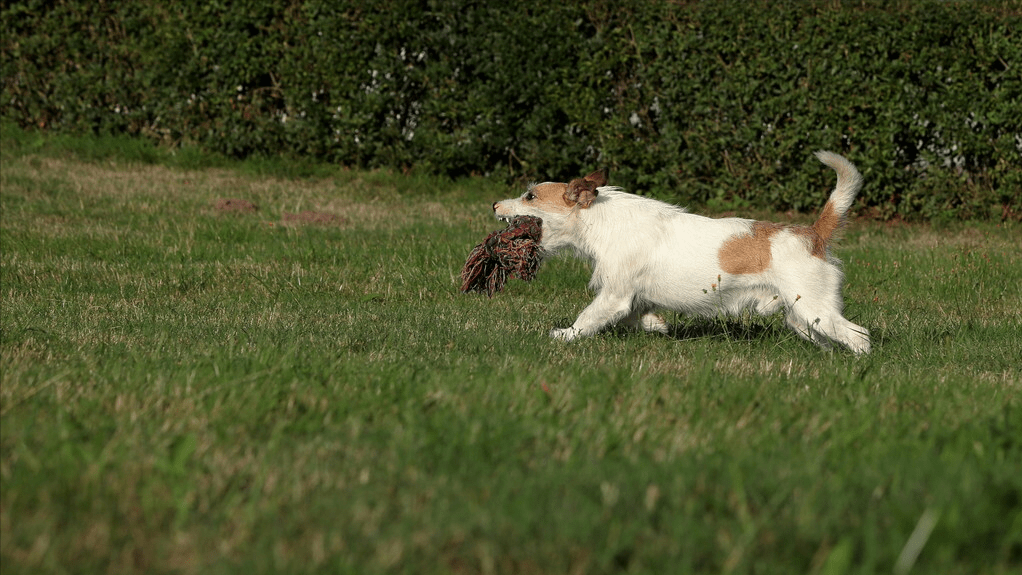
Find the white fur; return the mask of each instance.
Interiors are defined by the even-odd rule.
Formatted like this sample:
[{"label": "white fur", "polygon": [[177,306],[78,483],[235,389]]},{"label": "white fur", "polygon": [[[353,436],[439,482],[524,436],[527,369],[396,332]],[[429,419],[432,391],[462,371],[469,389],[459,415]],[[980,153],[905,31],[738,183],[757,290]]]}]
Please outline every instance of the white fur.
[{"label": "white fur", "polygon": [[[608,186],[597,187],[591,203],[573,205],[565,198],[559,202],[557,191],[569,185],[548,183],[530,187],[523,196],[494,203],[495,215],[502,220],[525,214],[543,218],[541,246],[550,253],[568,248],[592,263],[593,273],[590,285],[598,294],[569,328],[554,329],[550,336],[567,341],[591,335],[616,323],[649,331],[667,332],[667,323],[652,311],[659,308],[695,315],[736,314],[747,308],[766,316],[783,309],[788,325],[803,337],[826,349],[833,341],[859,354],[870,352],[869,331],[843,318],[842,273],[839,262],[826,251],[826,257],[812,254],[812,243],[806,234],[816,228],[775,227],[769,236],[769,266],[755,273],[728,273],[723,267],[722,247],[726,242],[752,237],[754,221],[737,218],[713,219],[689,213],[684,209]],[[861,185],[861,176],[852,164],[837,154],[819,151],[818,158],[837,172],[839,180],[827,203],[842,221]]]}]

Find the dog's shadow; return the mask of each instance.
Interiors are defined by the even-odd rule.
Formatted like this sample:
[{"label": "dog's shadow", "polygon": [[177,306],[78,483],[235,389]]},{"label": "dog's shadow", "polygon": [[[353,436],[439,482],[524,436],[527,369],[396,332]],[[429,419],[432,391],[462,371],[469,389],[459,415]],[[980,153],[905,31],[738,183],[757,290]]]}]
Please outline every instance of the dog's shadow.
[{"label": "dog's shadow", "polygon": [[700,339],[705,338],[750,341],[766,339],[788,332],[781,324],[782,320],[773,320],[769,318],[758,319],[736,318],[680,318],[674,322],[670,322],[667,336],[677,340]]},{"label": "dog's shadow", "polygon": [[[679,316],[665,318],[668,324],[667,334],[649,334],[653,336],[661,336],[680,341],[705,339],[729,341],[759,341],[775,338],[783,338],[790,334],[782,317],[725,317],[713,318]],[[637,333],[636,329],[618,325],[608,329],[606,332],[616,337],[626,337],[633,336]]]},{"label": "dog's shadow", "polygon": [[[786,341],[798,342],[802,340],[787,326],[783,315],[779,314],[772,316],[749,316],[708,318],[679,316],[666,319],[669,327],[668,332],[661,336],[681,341],[704,339],[729,342]],[[873,334],[875,346],[888,337],[885,333],[875,330]],[[627,330],[616,328],[621,330],[622,334]]]}]

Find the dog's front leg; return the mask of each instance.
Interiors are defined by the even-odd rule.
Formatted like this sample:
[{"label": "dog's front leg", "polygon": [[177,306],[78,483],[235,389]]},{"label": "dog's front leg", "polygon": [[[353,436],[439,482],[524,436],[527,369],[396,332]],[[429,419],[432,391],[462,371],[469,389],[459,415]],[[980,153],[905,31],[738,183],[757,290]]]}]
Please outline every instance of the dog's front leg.
[{"label": "dog's front leg", "polygon": [[590,305],[583,310],[571,327],[551,330],[550,336],[564,341],[570,341],[577,338],[590,336],[604,328],[619,321],[630,313],[633,299],[633,295],[612,294],[606,291],[601,291]]}]

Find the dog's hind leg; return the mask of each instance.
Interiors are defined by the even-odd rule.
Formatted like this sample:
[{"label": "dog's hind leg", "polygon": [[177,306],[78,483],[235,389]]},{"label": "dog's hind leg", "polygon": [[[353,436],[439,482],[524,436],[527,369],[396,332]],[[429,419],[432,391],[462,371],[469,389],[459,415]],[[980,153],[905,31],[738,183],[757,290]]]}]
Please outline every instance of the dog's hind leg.
[{"label": "dog's hind leg", "polygon": [[752,307],[757,314],[765,316],[769,316],[779,311],[782,307],[784,302],[775,290],[765,289],[758,289],[754,295]]},{"label": "dog's hind leg", "polygon": [[818,305],[814,306],[804,299],[797,301],[786,310],[786,320],[789,326],[801,336],[813,342],[822,348],[829,349],[832,343],[840,344],[858,355],[869,353],[871,348],[868,330],[849,321],[842,316],[839,308],[822,306]]},{"label": "dog's hind leg", "polygon": [[635,329],[640,329],[647,332],[655,332],[665,334],[669,332],[669,327],[663,317],[658,314],[643,308],[637,308],[620,321],[619,325]]},{"label": "dog's hind leg", "polygon": [[653,312],[649,312],[644,314],[639,318],[641,327],[644,331],[665,334],[669,333],[669,326],[664,318],[658,314]]},{"label": "dog's hind leg", "polygon": [[565,341],[570,341],[576,338],[593,335],[608,326],[616,323],[627,317],[632,312],[633,294],[619,295],[612,294],[607,290],[603,290],[596,297],[593,302],[582,311],[571,327],[551,330],[550,336]]},{"label": "dog's hind leg", "polygon": [[869,332],[866,328],[853,323],[838,314],[822,320],[813,328],[823,336],[846,347],[857,355],[867,354],[871,351]]},{"label": "dog's hind leg", "polygon": [[819,318],[811,319],[798,313],[794,313],[789,309],[785,315],[786,324],[801,337],[811,342],[824,349],[829,349],[832,347],[829,339],[821,336],[819,330],[815,329],[815,324],[819,322]]}]

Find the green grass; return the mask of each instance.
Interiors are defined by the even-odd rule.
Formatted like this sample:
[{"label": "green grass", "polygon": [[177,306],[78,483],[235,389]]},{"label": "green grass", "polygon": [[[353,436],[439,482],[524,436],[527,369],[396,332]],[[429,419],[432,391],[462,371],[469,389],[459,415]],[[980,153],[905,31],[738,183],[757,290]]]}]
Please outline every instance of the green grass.
[{"label": "green grass", "polygon": [[[280,171],[286,162],[236,164],[194,156],[189,166],[159,147],[140,154],[125,140],[59,141],[5,130],[0,186],[0,401],[0,558],[4,573],[710,573],[1015,573],[1022,567],[1022,292],[1022,231],[1017,224],[961,224],[948,227],[853,225],[838,253],[846,263],[848,316],[873,331],[875,353],[865,358],[821,351],[788,332],[779,318],[706,321],[675,317],[672,337],[615,331],[567,345],[546,338],[550,327],[568,324],[588,302],[586,265],[569,259],[551,259],[531,284],[514,281],[494,299],[457,293],[457,275],[471,247],[496,226],[488,204],[514,192],[483,180],[453,181],[312,167],[299,174]],[[342,225],[287,225],[283,212],[320,211],[347,218]],[[218,198],[246,198],[261,207],[253,214],[227,215],[213,208]],[[907,542],[924,543],[916,558]]]}]

